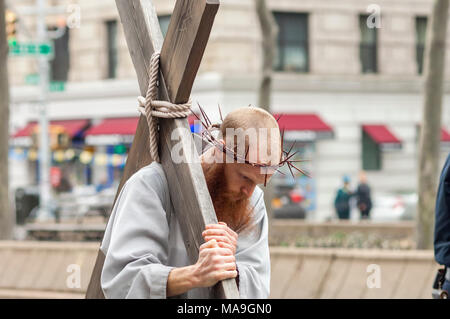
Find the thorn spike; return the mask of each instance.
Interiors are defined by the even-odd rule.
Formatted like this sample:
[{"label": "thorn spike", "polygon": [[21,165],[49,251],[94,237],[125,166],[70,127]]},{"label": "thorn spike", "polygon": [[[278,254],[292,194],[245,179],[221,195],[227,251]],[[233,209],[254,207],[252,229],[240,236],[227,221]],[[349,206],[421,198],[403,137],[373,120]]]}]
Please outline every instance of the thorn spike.
[{"label": "thorn spike", "polygon": [[289,169],[291,173],[293,178],[295,178],[295,175],[292,170],[291,165],[293,165],[289,162],[287,162],[288,166]]},{"label": "thorn spike", "polygon": [[221,121],[223,122],[223,118],[221,110],[220,104],[218,104],[218,107]]}]

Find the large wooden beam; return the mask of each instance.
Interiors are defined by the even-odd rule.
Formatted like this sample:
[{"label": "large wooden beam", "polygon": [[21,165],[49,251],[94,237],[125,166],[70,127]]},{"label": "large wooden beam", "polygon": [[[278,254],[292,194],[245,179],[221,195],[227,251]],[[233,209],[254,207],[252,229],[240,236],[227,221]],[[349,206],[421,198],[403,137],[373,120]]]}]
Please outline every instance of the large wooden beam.
[{"label": "large wooden beam", "polygon": [[[219,6],[219,0],[177,0],[164,43],[155,10],[150,0],[116,0],[128,46],[138,78],[141,94],[145,96],[149,78],[149,66],[150,58],[154,51],[161,51],[161,69],[160,76],[159,99],[166,100],[176,103],[183,103],[187,101],[207,43],[214,18]],[[189,133],[190,129],[186,119],[160,119],[160,157],[169,185],[170,196],[182,230],[188,255],[192,264],[197,261],[199,247],[203,241],[201,233],[207,223],[217,223],[217,220],[200,163],[191,161],[189,150],[193,143],[191,134],[182,134],[180,140],[171,140],[171,134],[177,129]],[[138,170],[152,161],[149,154],[148,137],[148,128],[145,118],[141,116],[117,195],[127,179]],[[205,297],[226,298],[240,298],[234,278],[220,282],[212,289],[204,289]],[[86,296],[86,298],[103,298],[100,284],[100,276],[105,256],[100,250]],[[182,159],[174,162],[171,157],[171,151],[178,142],[183,146]]]}]

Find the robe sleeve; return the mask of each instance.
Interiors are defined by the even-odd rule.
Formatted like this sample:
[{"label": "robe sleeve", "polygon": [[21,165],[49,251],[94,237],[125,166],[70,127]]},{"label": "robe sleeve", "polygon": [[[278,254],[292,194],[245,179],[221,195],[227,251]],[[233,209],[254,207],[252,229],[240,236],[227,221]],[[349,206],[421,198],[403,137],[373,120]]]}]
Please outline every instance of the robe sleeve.
[{"label": "robe sleeve", "polygon": [[259,189],[260,194],[254,206],[254,221],[252,226],[238,235],[238,240],[236,254],[236,262],[238,273],[238,281],[240,298],[253,298],[257,299],[268,298],[270,291],[270,258],[268,240],[268,219],[263,197],[263,192]]},{"label": "robe sleeve", "polygon": [[106,256],[101,276],[101,286],[106,298],[166,298],[167,279],[170,271],[174,268],[166,265],[168,254],[168,241],[169,227],[166,212],[163,207],[165,182],[157,170],[147,167],[136,173],[126,182],[119,195],[114,206],[101,248]]}]

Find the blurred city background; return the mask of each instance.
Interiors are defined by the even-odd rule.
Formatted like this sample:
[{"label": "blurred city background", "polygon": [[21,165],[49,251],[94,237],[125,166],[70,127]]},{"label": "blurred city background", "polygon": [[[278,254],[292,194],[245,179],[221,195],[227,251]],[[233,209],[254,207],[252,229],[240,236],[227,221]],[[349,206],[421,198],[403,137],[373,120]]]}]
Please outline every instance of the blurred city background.
[{"label": "blurred city background", "polygon": [[[224,114],[238,107],[250,105],[268,108],[279,120],[280,127],[284,129],[284,146],[297,151],[296,159],[308,159],[300,165],[311,177],[296,172],[293,179],[287,168],[273,177],[267,190],[274,285],[271,296],[281,298],[398,297],[429,298],[436,268],[431,250],[417,251],[416,230],[418,199],[419,143],[423,118],[424,96],[424,61],[427,32],[433,0],[397,0],[266,0],[267,8],[272,13],[278,29],[272,66],[270,101],[260,106],[260,82],[264,57],[264,35],[254,0],[222,0],[192,92],[193,105],[200,104],[214,121],[219,121],[218,104]],[[66,257],[73,252],[87,265],[83,273],[82,284],[72,296],[70,289],[45,288],[48,281],[57,282],[68,275],[64,268],[60,279],[33,279],[31,286],[9,277],[0,278],[0,296],[22,296],[19,282],[23,283],[23,296],[44,297],[70,297],[83,295],[95,257],[121,178],[139,118],[137,108],[138,84],[115,3],[110,0],[81,0],[53,1],[9,0],[6,4],[5,20],[9,48],[8,75],[10,90],[9,117],[9,214],[14,217],[14,230],[10,238],[17,241],[0,243],[0,277],[14,272],[28,258],[24,250],[36,255],[37,247],[29,241],[45,242],[44,250],[58,262],[65,258],[48,252],[62,250]],[[450,150],[450,87],[448,83],[450,63],[448,54],[446,60],[438,159],[440,172]],[[375,293],[366,290],[366,265],[384,263],[389,282]],[[152,0],[157,10],[163,35],[167,31],[175,0]],[[316,276],[322,277],[335,268],[336,284],[329,278],[320,288],[314,289]],[[407,289],[409,278],[422,278],[414,292]],[[349,274],[359,274],[361,291],[357,292]],[[48,139],[42,148],[41,125],[48,125]],[[296,260],[282,249],[298,248]],[[191,131],[202,130],[190,115]],[[337,258],[341,267],[331,267],[330,261]],[[45,4],[48,8],[40,13],[38,4]],[[15,250],[23,252],[11,262]],[[67,248],[48,241],[67,243]],[[48,70],[48,86],[43,84]]]}]

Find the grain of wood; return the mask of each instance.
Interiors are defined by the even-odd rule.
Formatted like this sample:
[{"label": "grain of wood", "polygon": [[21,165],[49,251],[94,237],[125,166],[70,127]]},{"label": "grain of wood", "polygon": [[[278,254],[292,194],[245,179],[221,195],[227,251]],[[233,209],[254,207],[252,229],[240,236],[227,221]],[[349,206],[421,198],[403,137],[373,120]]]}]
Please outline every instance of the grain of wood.
[{"label": "grain of wood", "polygon": [[[189,98],[195,78],[207,43],[214,18],[219,6],[219,0],[177,0],[165,40],[163,41],[155,9],[150,1],[138,0],[116,0],[127,43],[137,75],[142,96],[146,93],[149,79],[149,69],[150,58],[155,50],[161,51],[160,63],[161,67],[159,93],[159,99],[168,100],[173,103],[185,103]],[[160,151],[161,161],[168,181],[170,194],[175,211],[178,215],[188,255],[193,264],[198,258],[198,249],[203,241],[201,233],[207,223],[217,223],[217,220],[200,163],[191,160],[189,152],[193,144],[192,135],[182,133],[179,140],[172,140],[171,135],[173,131],[190,132],[190,128],[186,119],[160,119]],[[141,116],[117,195],[129,177],[142,167],[151,163],[148,141],[148,129],[145,117]],[[212,289],[203,289],[205,297],[228,298],[240,298],[235,279],[221,281]],[[105,256],[99,251],[97,259],[86,296],[88,298],[103,298],[100,284],[100,276]],[[176,164],[170,154],[174,145],[180,143],[183,147],[182,157]]]}]

